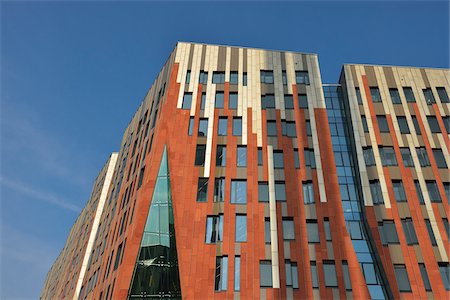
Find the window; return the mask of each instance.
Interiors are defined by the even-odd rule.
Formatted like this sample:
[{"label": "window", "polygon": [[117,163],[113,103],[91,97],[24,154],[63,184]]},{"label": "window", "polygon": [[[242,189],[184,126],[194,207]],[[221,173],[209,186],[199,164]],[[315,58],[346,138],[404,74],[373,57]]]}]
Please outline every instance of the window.
[{"label": "window", "polygon": [[305,123],[305,127],[307,136],[312,136],[312,133],[310,120],[306,120]]},{"label": "window", "polygon": [[191,107],[192,97],[192,93],[185,93],[183,97],[182,108],[183,109],[190,109]]},{"label": "window", "polygon": [[267,135],[270,136],[277,136],[277,128],[276,121],[267,121]]},{"label": "window", "polygon": [[372,100],[374,103],[377,102],[382,102],[382,101],[379,89],[376,87],[370,87],[370,92]]},{"label": "window", "polygon": [[351,291],[352,290],[350,277],[349,272],[348,264],[347,261],[342,261],[342,265],[343,273],[345,288],[347,291]]},{"label": "window", "polygon": [[319,233],[317,220],[307,219],[306,221],[307,233],[308,239],[308,243],[320,243]]},{"label": "window", "polygon": [[225,81],[225,72],[221,72],[215,71],[213,73],[212,83],[215,84],[223,84]]},{"label": "window", "polygon": [[323,261],[323,268],[325,279],[325,286],[328,287],[336,287],[338,286],[336,274],[335,262],[333,261]]},{"label": "window", "polygon": [[312,181],[307,181],[302,183],[303,189],[304,204],[311,204],[315,203],[314,194],[313,184]]},{"label": "window", "polygon": [[449,264],[444,262],[440,262],[439,265],[439,269],[442,280],[444,284],[444,286],[447,291],[450,290],[450,269]]},{"label": "window", "polygon": [[211,244],[222,241],[223,239],[223,216],[224,215],[220,214],[217,216],[207,216],[206,223],[206,229],[205,233],[206,235],[205,239],[205,243],[210,244]]},{"label": "window", "polygon": [[216,292],[225,291],[227,290],[228,274],[228,258],[227,256],[223,256],[221,257],[216,257],[216,263],[215,284],[215,290]]},{"label": "window", "polygon": [[438,168],[448,169],[447,168],[447,166],[442,150],[438,148],[432,150],[433,152],[434,157]]},{"label": "window", "polygon": [[296,130],[295,121],[282,121],[282,135],[290,137],[296,137]]},{"label": "window", "polygon": [[231,203],[234,204],[246,204],[247,202],[247,184],[246,180],[231,180]]},{"label": "window", "polygon": [[442,118],[444,125],[444,126],[446,130],[447,134],[450,134],[450,116],[443,116]]},{"label": "window", "polygon": [[247,86],[247,72],[244,72],[243,75],[243,86]]},{"label": "window", "polygon": [[401,180],[393,180],[392,183],[393,188],[395,197],[395,200],[398,202],[407,202],[407,200],[403,184]]},{"label": "window", "polygon": [[449,203],[450,205],[450,183],[448,182],[443,182],[445,192],[447,199],[447,200]]},{"label": "window", "polygon": [[359,87],[355,87],[355,90],[357,99],[357,103],[360,105],[364,104],[362,103],[362,99]]},{"label": "window", "polygon": [[230,84],[238,84],[238,72],[236,71],[231,71],[230,74]]},{"label": "window", "polygon": [[387,116],[381,115],[377,115],[377,120],[379,129],[381,133],[388,133],[390,132],[388,124],[386,117]]},{"label": "window", "polygon": [[406,117],[398,116],[397,119],[400,131],[403,134],[409,134],[410,132],[409,127],[407,122]]},{"label": "window", "polygon": [[361,121],[364,133],[369,133],[369,131],[366,117],[365,116],[361,116]]},{"label": "window", "polygon": [[400,148],[400,150],[402,157],[403,163],[405,167],[414,167],[414,163],[411,154],[410,149],[405,147],[406,148]]},{"label": "window", "polygon": [[234,291],[240,291],[240,256],[235,256],[234,266],[235,270],[234,275]]},{"label": "window", "polygon": [[198,166],[202,166],[204,165],[205,157],[206,145],[202,144],[198,144],[196,150],[195,165]]},{"label": "window", "polygon": [[397,162],[395,154],[393,147],[380,147],[379,149],[382,162],[382,165],[385,166],[397,166]]},{"label": "window", "polygon": [[259,146],[257,151],[258,159],[258,166],[262,166],[263,164],[263,154],[261,146],[260,148]]},{"label": "window", "polygon": [[208,126],[208,119],[200,119],[199,121],[198,136],[202,136],[206,137],[207,136]]},{"label": "window", "polygon": [[293,99],[293,95],[291,95],[285,94],[284,97],[284,101],[285,109],[294,109]]},{"label": "window", "polygon": [[262,109],[271,108],[275,108],[275,98],[273,94],[266,94],[261,96],[261,107]]},{"label": "window", "polygon": [[238,214],[237,216],[236,214],[235,226],[235,230],[236,242],[246,242],[247,240],[247,219],[246,215],[244,215]]},{"label": "window", "polygon": [[308,167],[315,168],[316,166],[315,161],[314,150],[310,148],[306,148],[304,149],[305,163],[306,167]]},{"label": "window", "polygon": [[428,124],[429,122],[430,129],[432,133],[441,133],[441,131],[437,120],[435,116],[427,116]]},{"label": "window", "polygon": [[422,147],[418,148],[416,148],[417,155],[420,163],[421,167],[424,167],[431,166],[427,153],[426,148]]},{"label": "window", "polygon": [[436,103],[435,102],[434,96],[431,89],[429,88],[425,89],[423,89],[423,93],[425,98],[426,103],[429,105],[434,104],[432,103]]},{"label": "window", "polygon": [[299,288],[298,281],[298,270],[297,263],[293,262],[292,262],[289,260],[285,260],[286,283],[287,286],[291,286],[292,288],[297,289]]},{"label": "window", "polygon": [[437,185],[436,181],[432,180],[427,180],[426,183],[426,185],[431,202],[435,202],[437,203],[442,202]]},{"label": "window", "polygon": [[272,84],[274,83],[273,71],[268,71],[262,70],[261,69],[260,74],[261,83]]},{"label": "window", "polygon": [[113,270],[116,270],[118,268],[122,252],[123,248],[123,243],[121,243],[118,247],[115,261],[114,265]]},{"label": "window", "polygon": [[139,189],[141,187],[143,179],[143,176],[145,172],[145,166],[141,168],[139,174],[138,184],[137,189]]},{"label": "window", "polygon": [[327,217],[326,219],[325,217],[324,222],[324,227],[326,239],[326,241],[332,241],[331,232],[330,223]]},{"label": "window", "polygon": [[422,191],[420,185],[419,181],[417,180],[415,180],[414,183],[418,199],[420,204],[424,204],[424,200]]},{"label": "window", "polygon": [[191,136],[192,136],[194,128],[194,123],[195,121],[194,117],[190,117],[188,131],[188,135]]},{"label": "window", "polygon": [[309,84],[309,76],[307,71],[297,71],[295,72],[296,78],[296,83],[299,84]]},{"label": "window", "polygon": [[397,244],[400,242],[399,241],[394,221],[384,220],[386,221],[380,222],[379,221],[378,227],[381,240],[381,241],[383,245],[393,244]]},{"label": "window", "polygon": [[389,91],[392,103],[395,104],[401,104],[401,101],[399,93],[397,89],[395,88],[390,88]]},{"label": "window", "polygon": [[299,169],[300,167],[300,163],[298,149],[294,149],[294,165],[296,169]]},{"label": "window", "polygon": [[407,218],[401,220],[406,240],[408,245],[411,245],[418,244],[418,241],[416,233],[414,227],[413,222],[411,218]]},{"label": "window", "polygon": [[207,84],[208,76],[208,72],[206,72],[202,70],[201,72],[200,70],[199,79],[199,84]]},{"label": "window", "polygon": [[283,155],[283,151],[282,151],[277,150],[273,151],[273,160],[274,168],[276,169],[280,169],[284,168],[284,162]]},{"label": "window", "polygon": [[272,287],[272,270],[271,261],[260,261],[260,287]]},{"label": "window", "polygon": [[360,222],[358,221],[347,221],[347,227],[349,230],[350,238],[353,240],[362,240],[363,238],[363,236]]},{"label": "window", "polygon": [[407,273],[406,266],[404,265],[394,265],[394,267],[395,275],[398,286],[400,292],[411,292],[411,288]]},{"label": "window", "polygon": [[294,240],[295,238],[294,224],[294,220],[292,218],[288,218],[284,217],[282,221],[283,227],[283,239],[286,240]]},{"label": "window", "polygon": [[445,89],[445,87],[436,87],[437,92],[442,103],[450,103],[450,101],[447,93]]},{"label": "window", "polygon": [[242,118],[240,117],[233,117],[233,126],[232,130],[233,132],[233,136],[241,136],[242,134]]},{"label": "window", "polygon": [[225,190],[225,178],[221,178],[215,178],[214,187],[214,202],[224,202]]},{"label": "window", "polygon": [[432,291],[431,286],[428,275],[426,269],[425,264],[421,263],[419,263],[419,267],[421,275],[424,285],[426,291]]},{"label": "window", "polygon": [[237,109],[238,99],[238,93],[233,92],[229,94],[229,109]]},{"label": "window", "polygon": [[227,134],[227,127],[228,129],[227,122],[227,117],[219,117],[218,126],[218,135],[221,136],[226,136]]},{"label": "window", "polygon": [[417,135],[421,135],[421,132],[419,124],[416,116],[414,115],[411,116],[413,123],[414,127]]},{"label": "window", "polygon": [[311,273],[312,283],[312,287],[317,289],[319,286],[318,276],[316,263],[315,261],[311,261],[310,263]]},{"label": "window", "polygon": [[442,220],[444,225],[444,227],[446,231],[447,236],[449,239],[450,235],[450,228],[449,223],[447,218],[443,218]]},{"label": "window", "polygon": [[216,160],[216,166],[220,166],[225,167],[226,165],[226,146],[224,145],[217,145]]},{"label": "window", "polygon": [[190,83],[190,79],[191,71],[189,70],[187,70],[185,84],[189,84]]},{"label": "window", "polygon": [[[374,264],[369,262],[362,264],[363,273],[367,284],[374,285],[379,284],[375,271]],[[382,298],[376,298],[379,299],[384,299],[384,297],[380,297]]]},{"label": "window", "polygon": [[403,87],[403,91],[405,95],[405,97],[407,102],[412,103],[416,102],[413,91],[411,87]]},{"label": "window", "polygon": [[206,101],[206,93],[202,93],[201,98],[200,109],[203,110],[205,109]]},{"label": "window", "polygon": [[238,146],[237,149],[237,167],[246,167],[247,165],[247,150],[246,146]]},{"label": "window", "polygon": [[222,92],[216,92],[215,99],[215,108],[224,108],[224,93]]},{"label": "window", "polygon": [[265,240],[265,244],[270,244],[271,242],[271,237],[270,224],[270,220],[269,218],[265,218],[264,228]]},{"label": "window", "polygon": [[366,147],[364,148],[363,149],[363,154],[366,166],[374,166],[376,165],[374,155],[372,149],[372,147]]},{"label": "window", "polygon": [[275,184],[275,197],[276,201],[286,201],[286,193],[285,182],[283,181],[276,181]]},{"label": "window", "polygon": [[197,202],[207,202],[207,198],[208,182],[208,178],[199,178],[198,181],[197,198]]},{"label": "window", "polygon": [[308,108],[308,104],[307,95],[305,94],[298,94],[298,100],[299,108],[303,108],[306,109]]},{"label": "window", "polygon": [[282,81],[283,85],[287,85],[287,74],[285,70],[283,70],[282,73]]},{"label": "window", "polygon": [[258,198],[259,202],[269,202],[269,192],[268,183],[266,182],[258,182]]}]

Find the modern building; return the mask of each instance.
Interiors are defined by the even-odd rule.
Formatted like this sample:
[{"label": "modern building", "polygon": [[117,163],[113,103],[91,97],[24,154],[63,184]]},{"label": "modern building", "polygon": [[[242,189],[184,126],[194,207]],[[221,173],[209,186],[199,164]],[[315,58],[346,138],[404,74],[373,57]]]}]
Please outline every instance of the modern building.
[{"label": "modern building", "polygon": [[[58,259],[49,274],[41,299],[147,299],[151,298],[240,299],[258,298],[269,299],[344,298],[367,299],[444,299],[450,297],[449,268],[449,197],[450,71],[446,69],[360,65],[344,65],[338,84],[322,84],[317,55],[303,53],[178,42],[125,131],[106,199],[91,248],[78,252],[88,260],[85,269],[76,281],[68,269],[70,261]],[[69,239],[63,254],[78,240]],[[84,270],[79,259],[72,268]],[[89,225],[93,218],[89,219],[74,227]]]}]

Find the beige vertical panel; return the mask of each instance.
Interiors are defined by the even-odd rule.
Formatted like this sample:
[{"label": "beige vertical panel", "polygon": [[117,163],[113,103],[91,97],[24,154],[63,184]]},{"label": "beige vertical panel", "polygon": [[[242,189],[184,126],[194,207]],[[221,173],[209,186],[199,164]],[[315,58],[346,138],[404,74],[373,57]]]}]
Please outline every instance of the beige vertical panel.
[{"label": "beige vertical panel", "polygon": [[383,82],[383,79],[385,79],[384,75],[383,68],[379,66],[374,66],[375,79],[377,82],[380,92],[380,96],[381,94],[383,108],[386,114],[389,114],[390,109],[389,104],[391,103],[390,98],[390,96],[388,90],[388,86],[385,80]]},{"label": "beige vertical panel", "polygon": [[[307,66],[304,66],[302,56],[305,55],[307,60],[309,55],[309,54],[294,53],[294,64],[295,70],[305,70]],[[295,77],[295,72],[294,75]]]},{"label": "beige vertical panel", "polygon": [[247,61],[250,64],[247,69],[252,71],[249,72],[248,85],[250,88],[248,95],[249,99],[248,103],[248,107],[252,107],[252,132],[257,134],[257,146],[262,148],[262,131],[261,94],[260,71],[265,64],[265,62],[260,60],[261,53],[264,51],[249,48],[247,52],[249,56]]},{"label": "beige vertical panel", "polygon": [[272,277],[273,283],[273,288],[280,288],[279,269],[278,256],[278,243],[277,220],[276,206],[275,189],[274,169],[273,162],[273,147],[270,145],[267,146],[268,160],[269,201],[270,212],[269,216],[270,224],[271,248]]},{"label": "beige vertical panel", "polygon": [[287,83],[288,92],[289,94],[293,94],[292,84],[296,84],[295,77],[295,70],[293,54],[294,53],[288,52],[285,53],[286,69]]},{"label": "beige vertical panel", "polygon": [[209,177],[211,162],[212,144],[212,140],[214,129],[214,101],[212,101],[215,94],[216,89],[216,85],[212,83],[212,72],[217,70],[217,66],[219,46],[211,46],[207,45],[207,55],[209,49],[209,61],[205,61],[205,65],[208,64],[208,69],[211,74],[208,74],[208,79],[205,110],[205,115],[208,119],[208,129],[206,149],[205,158],[204,177]]},{"label": "beige vertical panel", "polygon": [[362,148],[361,140],[365,140],[363,128],[362,126],[359,108],[358,106],[354,83],[351,70],[349,65],[345,65],[344,69],[347,91],[349,103],[351,119],[355,144],[356,151],[360,174],[363,196],[365,206],[373,206],[373,202],[370,191],[370,187],[368,178],[367,171]]},{"label": "beige vertical panel", "polygon": [[226,47],[226,51],[225,72],[225,81],[228,82],[230,81],[230,73],[231,55],[231,49],[230,47]]},{"label": "beige vertical panel", "polygon": [[178,97],[177,108],[181,108],[182,106],[182,102],[185,89],[185,82],[188,65],[190,50],[190,44],[187,44],[183,43],[184,46],[183,49],[182,59],[179,64],[179,68],[177,76],[177,80],[180,84],[179,94]]},{"label": "beige vertical panel", "polygon": [[275,104],[276,108],[281,110],[280,111],[281,119],[286,119],[285,114],[284,95],[283,91],[282,74],[281,57],[281,54],[282,53],[273,51],[271,54],[273,55],[273,62],[274,80],[274,84]]},{"label": "beige vertical panel", "polygon": [[202,53],[202,45],[196,44],[194,46],[193,55],[193,59],[191,69],[191,76],[189,86],[189,91],[193,93],[192,96],[192,103],[190,111],[190,116],[195,116],[196,109],[196,105],[198,93],[198,86],[200,70],[201,57]]},{"label": "beige vertical panel", "polygon": [[[243,49],[239,47],[238,53],[239,57],[238,58],[238,102],[237,115],[242,117],[242,144],[247,146],[247,137],[248,133],[247,120],[247,86],[243,86],[243,63],[244,59],[243,54]],[[247,80],[248,82],[248,77]]]}]

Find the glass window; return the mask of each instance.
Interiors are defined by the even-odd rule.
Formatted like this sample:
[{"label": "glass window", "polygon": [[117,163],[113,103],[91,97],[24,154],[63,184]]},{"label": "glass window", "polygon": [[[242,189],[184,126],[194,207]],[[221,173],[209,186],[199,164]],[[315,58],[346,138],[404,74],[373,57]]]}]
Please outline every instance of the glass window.
[{"label": "glass window", "polygon": [[189,70],[187,70],[185,84],[189,84],[190,83],[190,79],[191,71]]},{"label": "glass window", "polygon": [[188,135],[191,136],[192,136],[194,128],[195,119],[194,117],[190,117],[188,131]]},{"label": "glass window", "polygon": [[442,103],[450,103],[450,101],[447,93],[445,89],[445,87],[436,87],[437,92]]},{"label": "glass window", "polygon": [[319,285],[318,276],[316,263],[315,261],[311,261],[310,264],[311,269],[312,287],[315,288],[319,288]]},{"label": "glass window", "polygon": [[198,136],[207,136],[208,126],[208,119],[200,119],[199,121]]},{"label": "glass window", "polygon": [[282,135],[290,137],[296,137],[296,130],[295,121],[282,121]]},{"label": "glass window", "polygon": [[311,124],[309,120],[306,120],[305,123],[306,132],[307,136],[312,136]]},{"label": "glass window", "polygon": [[204,164],[205,159],[206,145],[200,144],[198,146],[197,144],[196,150],[195,165],[198,166],[203,166]]},{"label": "glass window", "polygon": [[307,230],[308,239],[308,243],[320,243],[319,232],[318,227],[317,220],[313,220],[310,219],[306,220]]},{"label": "glass window", "polygon": [[444,262],[440,262],[439,265],[439,269],[442,280],[444,284],[444,286],[447,291],[450,290],[450,269],[449,264]]},{"label": "glass window", "polygon": [[285,109],[294,109],[293,99],[293,95],[290,95],[286,94],[285,93],[284,98]]},{"label": "glass window", "polygon": [[214,191],[214,202],[224,202],[225,190],[225,178],[215,178]]},{"label": "glass window", "polygon": [[236,214],[235,226],[236,242],[246,242],[247,240],[247,219],[246,215],[244,215],[238,214],[237,216]]},{"label": "glass window", "polygon": [[213,74],[212,83],[215,84],[223,84],[225,81],[225,72],[214,71]]},{"label": "glass window", "polygon": [[428,275],[426,269],[425,264],[421,263],[419,263],[419,270],[420,268],[421,275],[424,285],[426,291],[432,291],[431,286]]},{"label": "glass window", "polygon": [[222,241],[223,239],[223,214],[219,214],[218,216],[207,216],[206,221],[205,242],[207,244],[211,244]]},{"label": "glass window", "polygon": [[233,117],[233,125],[232,132],[233,136],[241,136],[242,134],[242,118],[240,117]]},{"label": "glass window", "polygon": [[355,87],[355,90],[357,99],[357,103],[360,105],[364,104],[362,103],[362,99],[359,87]]},{"label": "glass window", "polygon": [[208,76],[208,72],[206,72],[202,70],[201,72],[200,70],[199,79],[199,84],[207,84]]},{"label": "glass window", "polygon": [[442,118],[444,125],[444,126],[446,130],[447,134],[450,134],[450,116],[443,116]]},{"label": "glass window", "polygon": [[246,180],[231,180],[231,203],[234,204],[246,204],[247,202],[247,184]]},{"label": "glass window", "polygon": [[269,202],[269,192],[268,183],[266,182],[258,182],[258,196],[259,202]]},{"label": "glass window", "polygon": [[276,201],[286,201],[286,193],[285,182],[283,181],[276,181],[275,184],[275,197]]},{"label": "glass window", "polygon": [[260,261],[260,287],[272,287],[272,270],[271,261]]},{"label": "glass window", "polygon": [[425,89],[423,89],[423,93],[425,98],[426,103],[429,105],[434,104],[432,103],[436,103],[435,102],[434,96],[431,89],[429,88]]},{"label": "glass window", "polygon": [[446,231],[447,236],[449,239],[450,235],[450,228],[449,223],[447,218],[443,218],[442,220],[444,225],[444,227]]},{"label": "glass window", "polygon": [[300,167],[300,161],[299,156],[298,149],[294,149],[294,164],[296,169],[299,169]]},{"label": "glass window", "polygon": [[390,221],[386,220],[384,221],[379,223],[378,227],[381,240],[381,241],[383,245],[394,244],[398,244],[399,242],[398,235],[396,230],[394,221]]},{"label": "glass window", "polygon": [[217,145],[216,160],[216,166],[220,166],[225,167],[226,165],[226,146],[224,145]]},{"label": "glass window", "polygon": [[286,285],[289,286],[290,286],[295,289],[297,289],[299,288],[298,281],[298,270],[297,263],[293,262],[292,262],[289,260],[285,260],[286,281]]},{"label": "glass window", "polygon": [[408,245],[418,244],[418,241],[414,227],[413,222],[411,218],[407,218],[401,220],[406,240]]},{"label": "glass window", "polygon": [[203,110],[205,109],[206,101],[206,93],[202,93],[201,100],[200,109]]},{"label": "glass window", "polygon": [[426,149],[425,147],[419,147],[421,148],[416,148],[417,155],[420,163],[421,167],[424,167],[431,166]]},{"label": "glass window", "polygon": [[215,290],[216,292],[225,291],[227,290],[228,274],[228,259],[227,255],[222,257],[216,257],[216,263],[215,284]]},{"label": "glass window", "polygon": [[277,130],[276,121],[267,121],[267,135],[270,136],[277,136]]},{"label": "glass window", "polygon": [[238,93],[232,92],[229,95],[229,109],[237,109],[238,99]]},{"label": "glass window", "polygon": [[303,182],[302,187],[303,185],[303,190],[304,204],[311,204],[315,203],[314,194],[313,184],[312,181],[305,181],[307,182]]},{"label": "glass window", "polygon": [[247,72],[244,72],[243,75],[243,86],[247,86]]},{"label": "glass window", "polygon": [[295,72],[296,78],[296,83],[299,84],[309,84],[309,78],[308,71],[297,71]]},{"label": "glass window", "polygon": [[287,74],[285,70],[283,70],[282,73],[282,81],[283,85],[287,85]]},{"label": "glass window", "polygon": [[315,168],[316,166],[315,161],[314,150],[310,148],[306,148],[304,149],[305,163],[306,167],[308,167]]},{"label": "glass window", "polygon": [[345,287],[347,291],[351,291],[352,290],[350,277],[349,272],[348,264],[347,261],[342,261],[343,274]]},{"label": "glass window", "polygon": [[258,157],[258,166],[262,166],[263,164],[263,154],[261,146],[260,148],[259,146],[257,151]]},{"label": "glass window", "polygon": [[436,117],[432,116],[427,116],[428,124],[429,122],[430,129],[432,133],[441,133],[441,131],[437,120]]},{"label": "glass window", "polygon": [[222,92],[216,92],[215,99],[215,108],[224,108],[224,93]]},{"label": "glass window", "polygon": [[361,121],[363,129],[365,133],[369,133],[369,131],[367,121],[365,116],[361,116]]},{"label": "glass window", "polygon": [[443,154],[442,150],[438,148],[432,150],[433,152],[434,157],[438,168],[448,169],[446,168],[448,168]]},{"label": "glass window", "polygon": [[184,93],[182,105],[182,109],[189,109],[191,108],[192,98],[192,93]]},{"label": "glass window", "polygon": [[227,117],[219,117],[218,126],[218,135],[221,136],[226,136],[227,134],[227,127],[228,129],[227,122]]},{"label": "glass window", "polygon": [[238,84],[238,72],[236,71],[231,71],[230,74],[230,84]]},{"label": "glass window", "polygon": [[400,292],[411,292],[411,288],[407,273],[406,266],[404,265],[394,265],[394,267],[395,275],[398,286]]},{"label": "glass window", "polygon": [[393,147],[380,147],[379,149],[382,162],[382,165],[385,166],[397,166],[397,162],[395,154]]},{"label": "glass window", "polygon": [[409,127],[406,118],[407,117],[399,116],[397,119],[400,131],[403,134],[409,134],[410,132]]},{"label": "glass window", "polygon": [[265,218],[264,228],[265,240],[265,244],[269,244],[271,243],[271,239],[270,224],[270,220],[269,218]]},{"label": "glass window", "polygon": [[410,149],[405,147],[406,148],[400,148],[400,150],[402,157],[403,163],[405,167],[414,167],[414,163],[411,154]]},{"label": "glass window", "polygon": [[418,199],[420,204],[424,204],[424,200],[422,191],[420,185],[419,181],[417,180],[415,180],[414,183]]},{"label": "glass window", "polygon": [[427,180],[426,183],[426,185],[431,202],[442,202],[442,200],[439,193],[438,187],[436,181],[432,180]]},{"label": "glass window", "polygon": [[240,291],[240,256],[235,256],[234,269],[235,267],[234,278],[234,291]]},{"label": "glass window", "polygon": [[450,204],[450,183],[448,182],[443,182],[445,192],[447,199],[447,200]]},{"label": "glass window", "polygon": [[266,94],[261,96],[261,107],[262,109],[271,108],[275,108],[275,98],[274,94]]},{"label": "glass window", "polygon": [[284,168],[284,162],[283,155],[283,151],[282,151],[277,150],[273,151],[273,160],[274,168],[276,169],[280,169]]},{"label": "glass window", "polygon": [[336,274],[336,270],[334,261],[323,261],[323,268],[325,279],[325,286],[328,287],[336,287],[338,286]]},{"label": "glass window", "polygon": [[208,178],[199,178],[198,181],[197,200],[197,202],[207,202],[207,198],[208,182]]},{"label": "glass window", "polygon": [[374,103],[377,102],[382,102],[381,96],[378,87],[370,87],[370,92],[372,100]]},{"label": "glass window", "polygon": [[364,148],[363,149],[363,153],[366,166],[374,166],[376,165],[374,155],[372,149],[372,147],[366,147]]},{"label": "glass window", "polygon": [[298,94],[299,109],[300,108],[302,108],[307,109],[308,107],[307,95],[305,94]]},{"label": "glass window", "polygon": [[261,83],[272,84],[274,83],[273,71],[260,70]]},{"label": "glass window", "polygon": [[377,120],[379,129],[381,133],[390,133],[388,123],[386,117],[387,116],[381,115],[377,115]]},{"label": "glass window", "polygon": [[330,224],[329,220],[327,218],[325,219],[324,220],[324,229],[325,231],[326,241],[332,241],[331,231]]},{"label": "glass window", "polygon": [[246,146],[238,146],[237,149],[237,167],[246,167],[247,165],[247,150]]},{"label": "glass window", "polygon": [[294,240],[295,238],[294,221],[292,218],[288,218],[284,217],[282,221],[283,227],[283,236],[284,240]]},{"label": "glass window", "polygon": [[405,95],[406,101],[411,103],[416,102],[413,91],[411,87],[403,87],[403,90]]},{"label": "glass window", "polygon": [[411,117],[413,122],[414,127],[417,135],[421,135],[421,132],[419,124],[416,116],[412,115]]},{"label": "glass window", "polygon": [[[372,263],[363,263],[362,266],[363,271],[366,282],[366,283],[371,285],[374,284],[379,284],[375,271],[374,264]],[[385,299],[383,298],[378,298],[381,299]]]},{"label": "glass window", "polygon": [[398,202],[407,202],[407,200],[403,184],[401,180],[393,180],[392,183],[393,188],[395,197],[395,200]]},{"label": "glass window", "polygon": [[391,99],[393,104],[401,104],[401,101],[399,93],[397,89],[395,88],[390,88],[389,91]]}]

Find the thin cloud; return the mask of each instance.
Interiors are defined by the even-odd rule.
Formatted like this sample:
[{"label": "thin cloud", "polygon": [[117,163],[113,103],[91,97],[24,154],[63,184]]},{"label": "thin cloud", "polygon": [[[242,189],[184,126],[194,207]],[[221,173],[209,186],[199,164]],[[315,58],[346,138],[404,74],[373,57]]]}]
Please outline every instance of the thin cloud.
[{"label": "thin cloud", "polygon": [[38,190],[24,184],[20,182],[10,180],[0,176],[0,182],[3,186],[20,193],[31,197],[36,199],[41,200],[59,207],[68,210],[75,212],[81,212],[79,207],[60,197],[47,192]]}]

